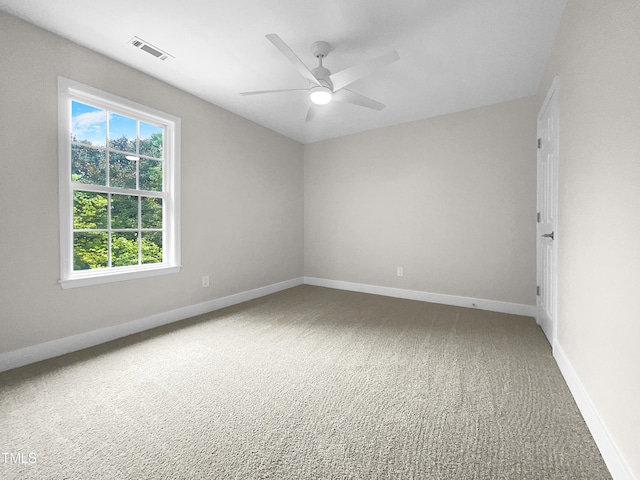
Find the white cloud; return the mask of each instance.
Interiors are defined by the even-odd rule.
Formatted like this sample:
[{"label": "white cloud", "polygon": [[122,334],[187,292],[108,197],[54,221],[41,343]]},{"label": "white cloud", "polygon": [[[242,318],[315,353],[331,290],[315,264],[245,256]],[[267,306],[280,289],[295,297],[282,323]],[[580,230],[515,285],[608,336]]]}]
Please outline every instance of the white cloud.
[{"label": "white cloud", "polygon": [[104,145],[106,133],[106,116],[104,111],[92,111],[76,115],[72,117],[72,131],[79,140],[89,140],[95,144],[102,144]]},{"label": "white cloud", "polygon": [[91,111],[93,112],[88,112],[77,115],[72,118],[72,124],[74,131],[94,130],[98,128],[104,129],[106,122],[106,116],[104,111]]}]

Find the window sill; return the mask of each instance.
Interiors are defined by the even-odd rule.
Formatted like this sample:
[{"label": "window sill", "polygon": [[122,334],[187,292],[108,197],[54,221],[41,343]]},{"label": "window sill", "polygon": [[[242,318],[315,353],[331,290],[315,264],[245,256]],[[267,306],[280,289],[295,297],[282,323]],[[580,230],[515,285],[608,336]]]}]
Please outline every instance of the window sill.
[{"label": "window sill", "polygon": [[126,267],[119,268],[115,271],[96,272],[96,271],[75,273],[70,277],[65,279],[61,279],[59,283],[63,289],[73,288],[128,280],[177,273],[181,270],[181,266],[168,266],[156,266],[145,268],[125,269]]}]

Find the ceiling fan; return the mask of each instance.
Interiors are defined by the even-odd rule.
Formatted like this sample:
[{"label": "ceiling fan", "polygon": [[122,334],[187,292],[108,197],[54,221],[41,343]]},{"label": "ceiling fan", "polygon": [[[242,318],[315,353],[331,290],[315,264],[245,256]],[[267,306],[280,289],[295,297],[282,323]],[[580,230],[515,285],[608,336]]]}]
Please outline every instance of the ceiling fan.
[{"label": "ceiling fan", "polygon": [[334,100],[377,110],[385,109],[385,105],[367,97],[347,89],[345,87],[378,69],[397,61],[400,57],[396,51],[383,55],[333,74],[323,64],[323,60],[331,50],[331,45],[323,41],[318,41],[313,44],[311,49],[314,56],[319,60],[319,65],[313,69],[309,69],[282,39],[277,34],[269,34],[265,37],[289,60],[302,76],[309,81],[309,87],[304,89],[265,90],[261,91],[241,92],[241,95],[253,95],[297,91],[308,91],[312,103],[306,117],[307,122],[313,119],[316,112],[316,105],[324,105]]}]

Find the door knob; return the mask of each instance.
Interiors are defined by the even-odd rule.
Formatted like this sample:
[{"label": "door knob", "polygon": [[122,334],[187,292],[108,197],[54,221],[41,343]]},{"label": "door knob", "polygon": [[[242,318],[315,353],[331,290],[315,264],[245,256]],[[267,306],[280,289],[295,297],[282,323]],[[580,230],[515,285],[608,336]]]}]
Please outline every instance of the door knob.
[{"label": "door knob", "polygon": [[554,232],[549,233],[551,234],[545,234],[541,235],[542,237],[549,238],[552,240],[554,240]]}]

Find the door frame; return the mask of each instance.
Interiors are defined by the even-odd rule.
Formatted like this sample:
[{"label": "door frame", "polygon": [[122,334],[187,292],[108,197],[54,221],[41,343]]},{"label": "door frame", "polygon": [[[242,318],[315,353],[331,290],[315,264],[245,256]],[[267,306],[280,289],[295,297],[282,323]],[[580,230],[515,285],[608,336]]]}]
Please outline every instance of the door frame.
[{"label": "door frame", "polygon": [[[553,300],[551,315],[551,336],[548,340],[554,351],[557,340],[558,318],[558,197],[559,153],[560,149],[559,140],[559,119],[560,115],[559,108],[559,78],[556,74],[551,84],[537,116],[537,139],[541,138],[541,119],[552,101],[553,102],[558,122],[555,131],[556,156],[553,168],[553,183],[550,187],[553,200],[552,204],[554,240],[552,246],[552,258],[553,268],[551,274],[551,281],[549,286]],[[540,245],[541,239],[536,218],[536,285],[541,286],[541,266],[542,262]],[[536,148],[536,166],[537,172],[536,179],[536,211],[540,212],[540,188],[542,180],[540,176],[540,162],[542,149]],[[540,326],[541,308],[541,297],[536,295],[536,321]]]}]

